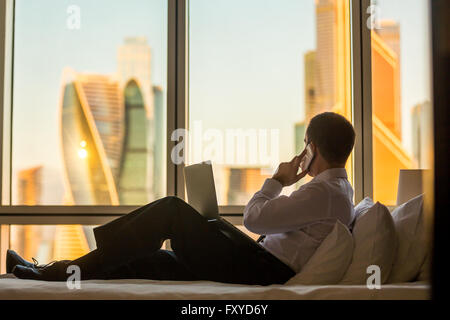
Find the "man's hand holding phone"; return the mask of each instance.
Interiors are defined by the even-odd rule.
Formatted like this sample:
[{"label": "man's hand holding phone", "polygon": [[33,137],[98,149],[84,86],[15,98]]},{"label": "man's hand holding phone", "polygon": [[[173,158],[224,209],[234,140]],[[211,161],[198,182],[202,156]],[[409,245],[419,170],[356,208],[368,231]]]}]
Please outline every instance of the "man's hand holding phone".
[{"label": "man's hand holding phone", "polygon": [[303,178],[308,174],[308,170],[305,170],[299,174],[298,173],[301,164],[307,154],[307,148],[300,155],[295,157],[289,162],[281,163],[278,168],[276,172],[272,178],[280,182],[284,188],[294,184]]}]

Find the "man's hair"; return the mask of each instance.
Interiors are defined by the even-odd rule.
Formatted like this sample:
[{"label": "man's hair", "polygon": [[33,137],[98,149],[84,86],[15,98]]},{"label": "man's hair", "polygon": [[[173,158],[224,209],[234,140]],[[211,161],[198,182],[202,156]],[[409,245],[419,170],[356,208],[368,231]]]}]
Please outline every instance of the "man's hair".
[{"label": "man's hair", "polygon": [[331,164],[345,164],[353,149],[355,142],[355,132],[351,123],[344,117],[338,114],[330,112],[326,112],[316,116],[311,120],[306,132],[309,142],[313,142],[320,151],[320,153],[327,162]]}]

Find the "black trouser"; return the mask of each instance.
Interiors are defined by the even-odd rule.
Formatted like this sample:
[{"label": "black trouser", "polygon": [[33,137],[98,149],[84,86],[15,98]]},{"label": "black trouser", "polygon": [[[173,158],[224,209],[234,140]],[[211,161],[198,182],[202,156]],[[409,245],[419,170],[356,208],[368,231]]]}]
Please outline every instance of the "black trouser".
[{"label": "black trouser", "polygon": [[[209,222],[187,203],[176,197],[167,197],[153,202],[109,223],[94,229],[94,233],[97,245],[97,251],[101,256],[101,265],[93,265],[85,268],[96,270],[86,270],[89,278],[114,279],[128,279],[132,278],[162,280],[206,280],[229,283],[268,285],[273,284],[282,284],[295,275],[294,271],[263,248],[259,249],[254,246],[246,245],[245,241],[250,242],[248,238],[243,237],[243,241],[236,241],[223,234],[214,224]],[[173,252],[160,249],[162,244],[166,239],[170,239]]]}]

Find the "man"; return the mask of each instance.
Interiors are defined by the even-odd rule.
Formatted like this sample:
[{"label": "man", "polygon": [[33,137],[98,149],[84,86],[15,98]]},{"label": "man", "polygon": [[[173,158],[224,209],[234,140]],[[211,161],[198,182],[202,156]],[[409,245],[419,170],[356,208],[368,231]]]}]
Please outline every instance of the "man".
[{"label": "man", "polygon": [[[248,240],[238,241],[223,234],[188,204],[176,197],[167,197],[151,203],[109,223],[93,229],[98,248],[78,259],[58,261],[42,266],[28,262],[11,250],[7,254],[7,269],[19,278],[55,281],[65,281],[69,275],[65,272],[71,264],[80,267],[82,280],[93,279],[112,279],[139,278],[159,280],[206,280],[230,283],[267,285],[284,283],[298,273],[330,231],[337,220],[350,227],[354,219],[353,190],[347,179],[345,165],[354,146],[355,134],[353,127],[344,117],[333,113],[325,113],[312,118],[306,133],[305,142],[314,156],[309,168],[298,174],[299,168],[306,155],[306,150],[299,156],[294,157],[291,162],[281,164],[272,178],[266,180],[261,190],[256,193],[247,205],[244,212],[244,223],[247,229],[265,236],[260,249]],[[283,188],[294,184],[308,174],[315,178],[309,183],[304,185],[289,196],[279,196]],[[161,250],[162,242],[170,238],[173,251]]]}]

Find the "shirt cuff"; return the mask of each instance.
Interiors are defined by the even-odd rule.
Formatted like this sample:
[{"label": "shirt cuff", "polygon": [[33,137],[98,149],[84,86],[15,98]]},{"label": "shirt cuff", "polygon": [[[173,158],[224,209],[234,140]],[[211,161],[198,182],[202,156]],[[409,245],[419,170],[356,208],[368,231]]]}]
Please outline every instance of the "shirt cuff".
[{"label": "shirt cuff", "polygon": [[272,199],[278,196],[281,192],[283,188],[282,184],[278,181],[274,179],[266,179],[262,187],[261,192],[265,195]]}]

